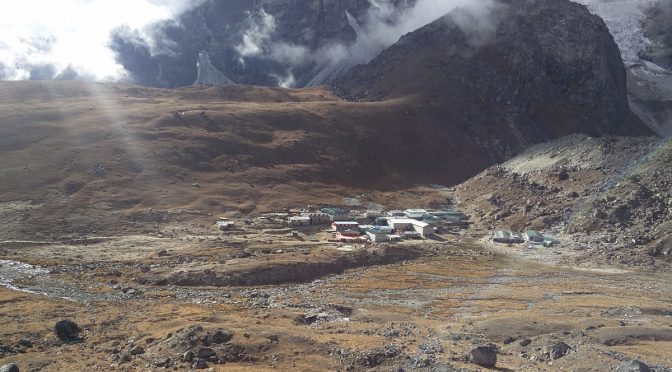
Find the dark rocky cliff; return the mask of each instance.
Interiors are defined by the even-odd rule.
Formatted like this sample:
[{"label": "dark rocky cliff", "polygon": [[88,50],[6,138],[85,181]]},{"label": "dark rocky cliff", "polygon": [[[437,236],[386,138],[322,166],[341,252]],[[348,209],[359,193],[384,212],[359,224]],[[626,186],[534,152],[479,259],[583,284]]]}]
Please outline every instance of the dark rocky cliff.
[{"label": "dark rocky cliff", "polygon": [[447,126],[463,125],[498,128],[502,132],[500,140],[519,148],[527,144],[578,132],[594,135],[625,135],[649,133],[630,111],[626,90],[626,73],[619,50],[602,19],[589,13],[583,5],[564,0],[502,1],[492,12],[490,23],[479,28],[468,23],[470,15],[455,11],[435,22],[407,35],[367,65],[358,66],[333,83],[333,90],[339,95],[351,100],[376,101],[415,95],[417,101],[438,106],[444,113]]}]

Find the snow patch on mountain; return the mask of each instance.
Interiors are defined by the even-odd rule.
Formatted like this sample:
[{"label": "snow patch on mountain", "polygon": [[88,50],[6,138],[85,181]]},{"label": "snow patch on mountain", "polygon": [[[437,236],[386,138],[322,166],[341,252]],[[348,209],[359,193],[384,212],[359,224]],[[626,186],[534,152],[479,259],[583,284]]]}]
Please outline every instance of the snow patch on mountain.
[{"label": "snow patch on mountain", "polygon": [[207,51],[200,51],[197,64],[198,76],[194,84],[195,85],[234,85],[235,83],[215,67],[211,62]]}]

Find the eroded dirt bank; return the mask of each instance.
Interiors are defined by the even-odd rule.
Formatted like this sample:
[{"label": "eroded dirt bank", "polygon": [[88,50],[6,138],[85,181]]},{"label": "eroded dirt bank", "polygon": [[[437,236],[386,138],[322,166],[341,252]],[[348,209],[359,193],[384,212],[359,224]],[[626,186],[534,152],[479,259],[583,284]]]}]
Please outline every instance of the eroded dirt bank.
[{"label": "eroded dirt bank", "polygon": [[348,269],[392,263],[416,258],[424,254],[433,253],[433,249],[419,246],[401,247],[391,247],[360,249],[350,252],[331,249],[318,249],[286,254],[279,254],[269,257],[262,262],[254,259],[250,260],[242,259],[228,261],[224,264],[196,265],[185,268],[172,269],[154,274],[141,281],[159,284],[168,284],[182,286],[241,286],[270,285],[306,282],[333,274],[339,274]]}]

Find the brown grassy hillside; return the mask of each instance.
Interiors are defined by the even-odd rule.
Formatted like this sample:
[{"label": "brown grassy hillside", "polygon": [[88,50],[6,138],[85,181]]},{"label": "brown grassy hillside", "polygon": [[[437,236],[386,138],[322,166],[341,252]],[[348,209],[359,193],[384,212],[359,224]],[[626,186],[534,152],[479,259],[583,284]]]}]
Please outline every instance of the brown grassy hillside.
[{"label": "brown grassy hillside", "polygon": [[[0,87],[0,105],[3,115],[0,119],[0,198],[2,219],[28,234],[49,230],[57,234],[71,232],[100,233],[115,225],[132,225],[136,222],[162,222],[166,217],[148,210],[186,210],[195,213],[220,213],[227,210],[264,211],[309,204],[342,203],[342,196],[352,196],[363,188],[384,191],[402,190],[418,183],[452,183],[460,181],[490,162],[487,158],[475,162],[468,160],[480,157],[477,151],[447,145],[450,132],[439,133],[431,117],[417,116],[406,110],[403,100],[366,104],[345,103],[320,88],[299,91],[256,87],[189,88],[171,91],[112,84],[91,84],[72,82],[1,82]],[[397,196],[381,196],[383,201],[394,203]],[[454,159],[449,164],[440,159]]]}]

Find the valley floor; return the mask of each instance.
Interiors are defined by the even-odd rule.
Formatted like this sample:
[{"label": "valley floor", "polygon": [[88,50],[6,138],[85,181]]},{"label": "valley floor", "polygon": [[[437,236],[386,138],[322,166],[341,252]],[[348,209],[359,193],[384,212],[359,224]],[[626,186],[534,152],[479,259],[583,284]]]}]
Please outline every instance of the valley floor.
[{"label": "valley floor", "polygon": [[[208,347],[217,355],[203,358],[212,370],[426,370],[430,371],[475,370],[483,368],[467,362],[465,357],[475,345],[493,343],[499,347],[497,370],[555,371],[560,370],[612,371],[625,360],[639,359],[661,371],[672,368],[672,277],[662,274],[617,270],[585,270],[531,259],[478,243],[478,230],[425,241],[400,243],[392,248],[382,245],[349,251],[307,243],[284,244],[281,238],[272,244],[232,242],[233,236],[197,232],[165,238],[134,236],[73,241],[56,245],[30,242],[3,244],[0,276],[8,287],[0,288],[2,336],[0,343],[0,365],[11,362],[28,371],[83,370],[189,370],[194,364],[183,356],[189,350],[209,354]],[[219,266],[230,259],[248,268],[254,278],[275,275],[280,283],[285,273],[328,267],[331,262],[350,262],[329,275],[300,284],[289,284],[214,287],[202,282],[183,287],[169,283],[172,274]],[[64,318],[75,320],[83,330],[81,342],[64,344],[55,337],[52,325]],[[206,341],[217,330],[230,331],[234,338],[221,345]],[[571,348],[564,352],[562,342]]]}]

